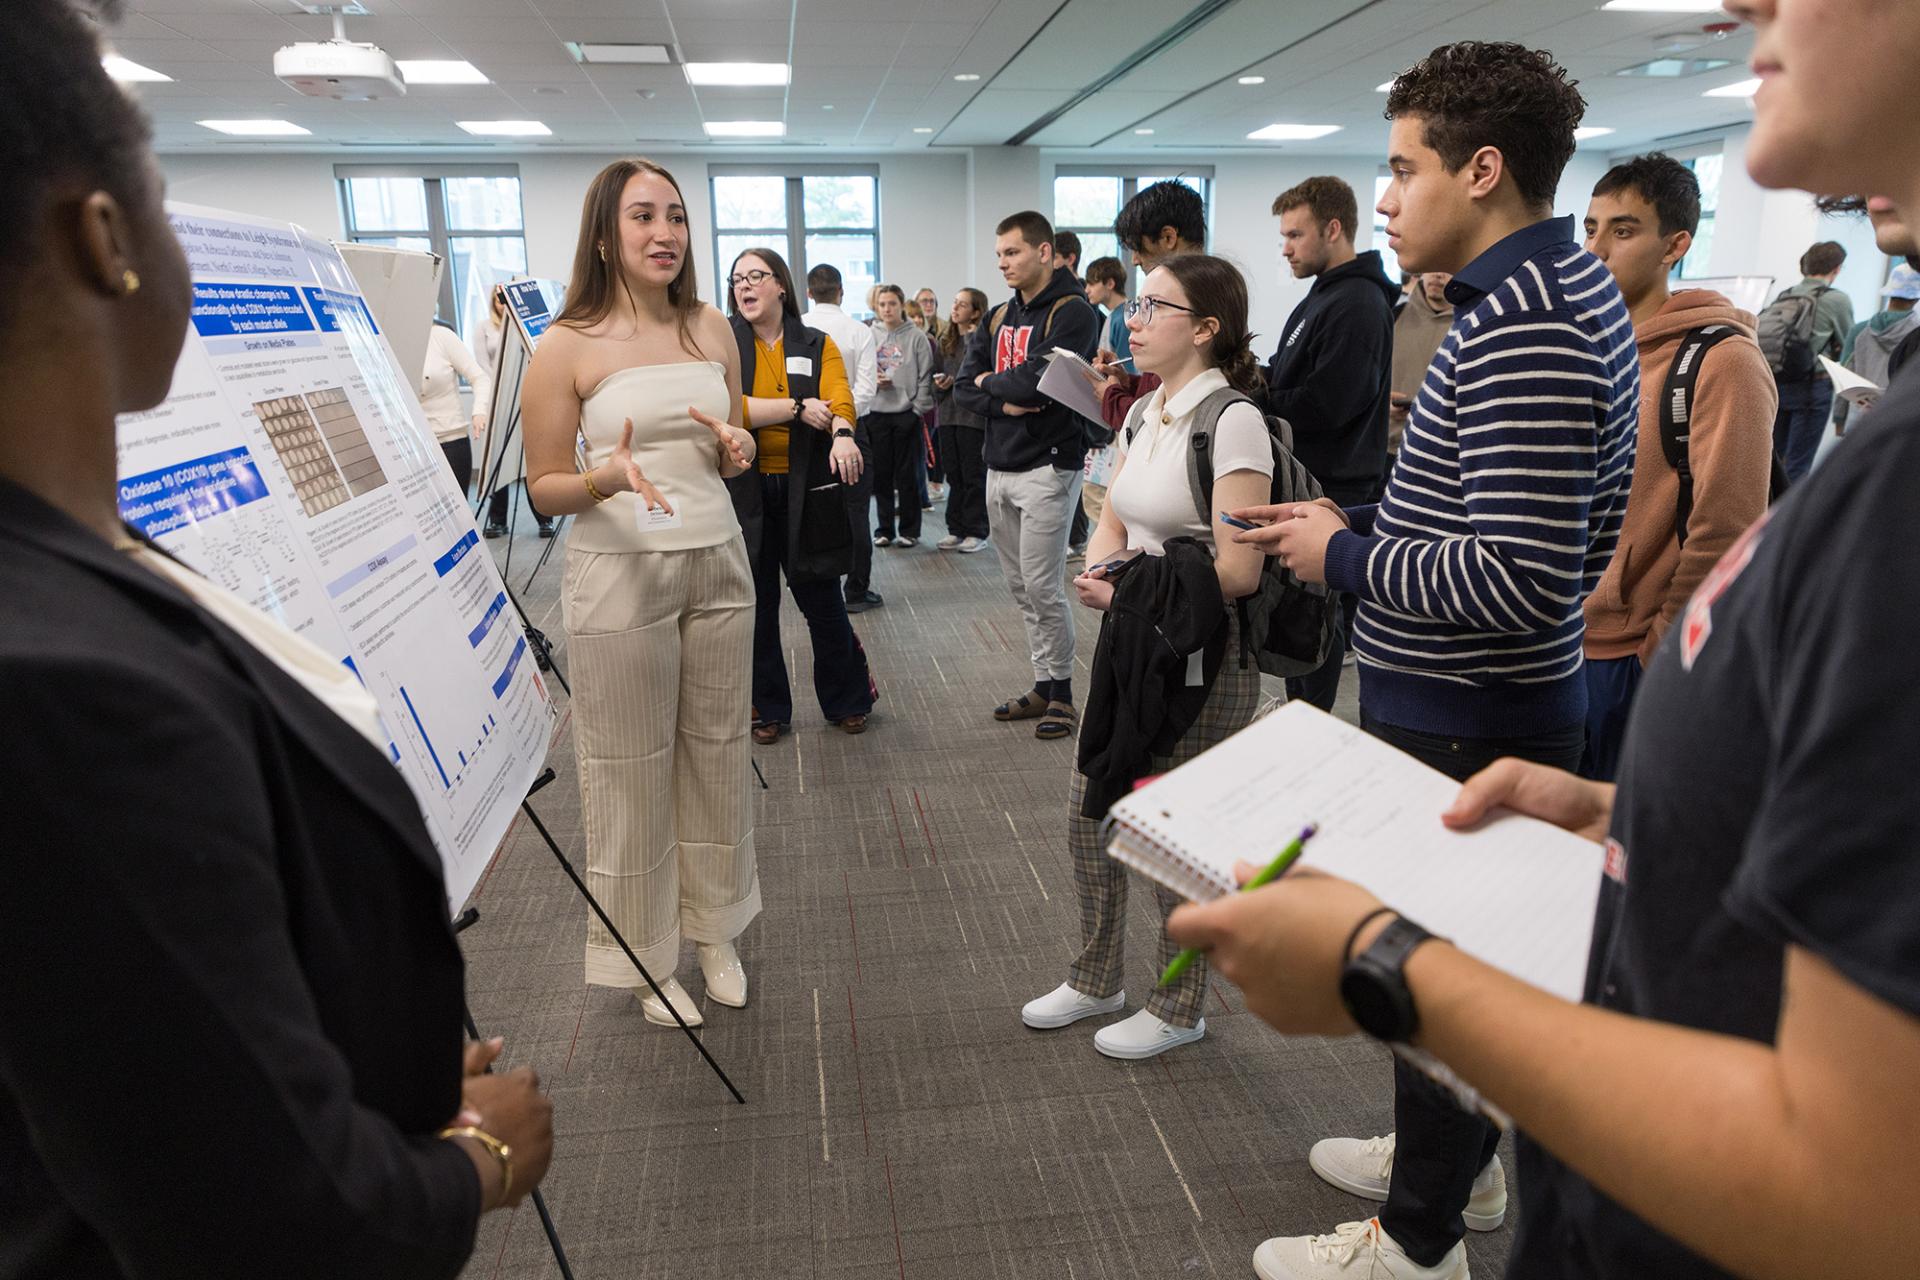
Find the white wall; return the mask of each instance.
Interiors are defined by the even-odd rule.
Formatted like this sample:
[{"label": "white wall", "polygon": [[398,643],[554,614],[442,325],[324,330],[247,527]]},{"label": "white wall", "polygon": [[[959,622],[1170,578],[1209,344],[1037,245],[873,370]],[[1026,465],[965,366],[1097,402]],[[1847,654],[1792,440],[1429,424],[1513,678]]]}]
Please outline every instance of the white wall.
[{"label": "white wall", "polygon": [[1818,211],[1813,197],[1802,191],[1762,189],[1746,173],[1745,154],[1750,128],[1730,132],[1723,144],[1724,163],[1711,266],[1713,275],[1749,274],[1773,276],[1775,292],[1800,280],[1798,259],[1814,241],[1835,240],[1847,248],[1848,256],[1836,285],[1852,297],[1857,318],[1863,318],[1880,308],[1878,291],[1884,282],[1889,260],[1874,245],[1871,227],[1863,217],[1825,217]]}]

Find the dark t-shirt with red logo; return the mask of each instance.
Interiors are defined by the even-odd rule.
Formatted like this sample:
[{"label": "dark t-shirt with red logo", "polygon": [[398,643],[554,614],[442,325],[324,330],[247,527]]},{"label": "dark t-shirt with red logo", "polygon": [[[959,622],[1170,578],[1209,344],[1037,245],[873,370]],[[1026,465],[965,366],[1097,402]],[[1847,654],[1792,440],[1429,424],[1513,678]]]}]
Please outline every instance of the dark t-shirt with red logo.
[{"label": "dark t-shirt with red logo", "polygon": [[[1814,952],[1866,992],[1920,1017],[1920,788],[1912,780],[1920,742],[1920,376],[1900,378],[1869,420],[1723,557],[1664,641],[1638,693],[1624,751],[1586,990],[1587,1002],[1657,1020],[1772,1044],[1780,1015],[1785,949],[1790,943]],[[1531,1143],[1522,1142],[1519,1179],[1524,1205],[1509,1280],[1690,1280],[1728,1275],[1634,1217]]]}]

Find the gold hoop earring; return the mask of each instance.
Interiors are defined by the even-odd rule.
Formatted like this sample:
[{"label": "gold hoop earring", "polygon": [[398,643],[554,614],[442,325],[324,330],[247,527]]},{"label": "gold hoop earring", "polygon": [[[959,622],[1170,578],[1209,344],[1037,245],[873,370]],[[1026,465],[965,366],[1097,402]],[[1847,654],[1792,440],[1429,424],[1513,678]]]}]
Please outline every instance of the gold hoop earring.
[{"label": "gold hoop earring", "polygon": [[137,273],[130,268],[123,272],[123,289],[125,295],[130,296],[138,291],[141,286],[141,280]]},{"label": "gold hoop earring", "polygon": [[606,258],[604,243],[602,242],[597,245],[598,254],[600,261],[605,262]]}]

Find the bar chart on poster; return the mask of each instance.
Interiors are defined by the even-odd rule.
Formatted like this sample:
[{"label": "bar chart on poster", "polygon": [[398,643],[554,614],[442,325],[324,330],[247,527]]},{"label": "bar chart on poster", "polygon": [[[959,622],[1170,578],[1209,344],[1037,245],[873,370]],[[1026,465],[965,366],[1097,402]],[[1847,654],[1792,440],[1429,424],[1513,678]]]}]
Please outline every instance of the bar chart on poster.
[{"label": "bar chart on poster", "polygon": [[521,625],[420,408],[412,376],[403,373],[334,247],[290,225],[184,206],[169,206],[170,222],[188,253],[194,288],[193,323],[166,403],[120,421],[121,516],[185,563],[339,658],[379,701],[388,757],[409,781],[445,865],[450,903],[461,903],[477,882],[544,761],[554,714]]}]

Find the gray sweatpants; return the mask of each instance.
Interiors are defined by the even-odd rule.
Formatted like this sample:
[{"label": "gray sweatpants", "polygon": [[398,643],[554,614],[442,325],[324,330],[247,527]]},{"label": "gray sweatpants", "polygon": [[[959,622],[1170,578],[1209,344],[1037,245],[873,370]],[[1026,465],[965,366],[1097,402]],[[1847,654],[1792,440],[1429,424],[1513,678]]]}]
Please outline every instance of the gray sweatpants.
[{"label": "gray sweatpants", "polygon": [[1068,532],[1082,480],[1082,472],[1043,465],[1026,472],[989,470],[986,477],[990,533],[1008,584],[1025,623],[1036,681],[1071,679],[1074,660],[1074,624],[1065,575]]}]

